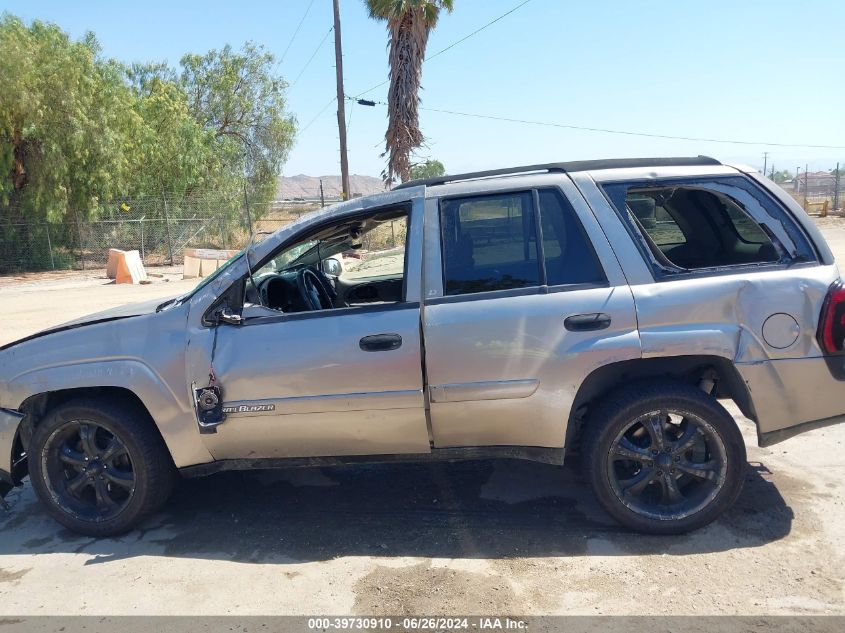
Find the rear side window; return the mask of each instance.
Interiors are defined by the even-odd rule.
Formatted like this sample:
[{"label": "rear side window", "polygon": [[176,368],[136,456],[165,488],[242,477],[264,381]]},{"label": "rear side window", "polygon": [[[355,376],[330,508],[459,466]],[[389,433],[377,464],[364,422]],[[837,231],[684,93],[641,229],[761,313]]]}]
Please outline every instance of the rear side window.
[{"label": "rear side window", "polygon": [[[591,244],[570,204],[557,189],[545,189],[535,192],[539,204],[540,231],[537,226],[534,191],[500,194],[445,200],[440,203],[444,284],[444,295],[453,295],[531,287],[605,283],[606,279]],[[537,244],[541,234],[542,245]]]},{"label": "rear side window", "polygon": [[752,219],[732,200],[728,199],[726,202],[726,212],[730,219],[732,226],[740,240],[748,244],[760,244],[771,243],[771,241],[759,225]]},{"label": "rear side window", "polygon": [[576,284],[592,284],[605,282],[606,278],[593,248],[571,205],[557,190],[545,189],[538,192],[542,230],[543,253],[548,286]]},{"label": "rear side window", "polygon": [[537,253],[537,235],[534,219],[533,194],[529,192],[448,200],[441,204],[441,222],[444,269],[444,294],[450,295],[529,287],[540,285],[540,271]]},{"label": "rear side window", "polygon": [[[772,201],[759,192],[755,195],[741,179],[729,178],[719,182],[656,182],[606,185],[605,190],[619,213],[628,221],[629,228],[643,249],[648,251],[660,272],[671,273],[728,267],[774,264],[813,259],[809,244],[791,219]],[[781,239],[774,233],[773,227],[779,231]]]}]

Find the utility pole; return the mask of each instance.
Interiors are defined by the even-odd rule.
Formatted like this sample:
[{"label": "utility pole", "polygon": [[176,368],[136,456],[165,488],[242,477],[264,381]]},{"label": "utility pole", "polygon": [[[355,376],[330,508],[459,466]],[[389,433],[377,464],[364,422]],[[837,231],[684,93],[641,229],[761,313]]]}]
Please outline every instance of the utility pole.
[{"label": "utility pole", "polygon": [[321,208],[325,208],[325,202],[324,195],[323,182],[321,178],[320,180],[320,194]]},{"label": "utility pole", "polygon": [[340,146],[341,179],[343,199],[346,200],[350,199],[349,171],[348,166],[345,112],[345,97],[343,81],[342,51],[339,0],[333,0],[336,68],[337,92],[338,109],[337,110]]},{"label": "utility pole", "polygon": [[833,207],[834,211],[839,208],[839,196],[840,174],[840,164],[841,163],[837,162],[835,174],[834,194]]},{"label": "utility pole", "polygon": [[764,163],[762,172],[764,176],[766,175],[767,171],[767,164],[768,166],[767,160],[769,153],[770,152],[763,152]]}]

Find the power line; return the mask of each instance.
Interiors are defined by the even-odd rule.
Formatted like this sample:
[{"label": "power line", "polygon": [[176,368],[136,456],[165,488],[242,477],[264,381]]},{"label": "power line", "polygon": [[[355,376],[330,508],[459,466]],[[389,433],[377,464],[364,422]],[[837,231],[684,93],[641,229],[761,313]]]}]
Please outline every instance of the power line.
[{"label": "power line", "polygon": [[[469,34],[431,55],[426,57],[424,61],[428,61],[440,55],[461,43],[471,38],[519,9],[530,2],[532,0],[523,0],[522,2]],[[388,83],[389,79],[375,85],[368,89],[355,95],[356,99]]]},{"label": "power line", "polygon": [[503,14],[474,31],[437,52],[432,55],[426,57],[425,61],[429,61],[476,35],[519,9],[530,2],[532,0],[524,0],[524,1]]},{"label": "power line", "polygon": [[[553,122],[539,121],[500,116],[479,114],[443,109],[424,107],[419,107],[422,110],[464,117],[505,122],[590,132],[662,139],[746,145],[812,149],[845,149],[845,146],[814,144],[798,144],[774,142],[756,141],[702,137],[680,136],[605,128],[582,126]],[[387,106],[386,102],[376,101],[375,104]]]},{"label": "power line", "polygon": [[[532,0],[524,0],[508,11],[482,26],[466,36],[435,53],[426,59],[431,59],[440,55],[458,44],[463,42],[484,30],[517,10]],[[333,98],[300,130],[300,134],[309,128],[325,111],[337,99]],[[358,94],[354,98],[356,99],[367,93],[388,83],[388,81],[384,81]]]},{"label": "power line", "polygon": [[293,88],[306,70],[310,65],[313,60],[319,51],[325,43],[330,35],[334,29],[334,26],[332,26],[320,42],[300,72],[296,77],[292,83],[290,84],[290,88]]},{"label": "power line", "polygon": [[356,102],[352,101],[350,105],[349,111],[346,123],[347,135],[351,124],[352,116]]},{"label": "power line", "polygon": [[278,63],[281,64],[286,56],[298,33],[300,29],[311,9],[313,4],[314,4],[314,0],[311,0],[304,14],[298,24],[293,34]]},{"label": "power line", "polygon": [[389,81],[390,80],[385,80],[378,84],[377,84],[366,90],[357,94],[355,97],[356,99],[382,86],[388,83]]},{"label": "power line", "polygon": [[337,101],[337,97],[333,97],[305,126],[298,132],[301,134],[305,132],[326,110],[330,106]]}]

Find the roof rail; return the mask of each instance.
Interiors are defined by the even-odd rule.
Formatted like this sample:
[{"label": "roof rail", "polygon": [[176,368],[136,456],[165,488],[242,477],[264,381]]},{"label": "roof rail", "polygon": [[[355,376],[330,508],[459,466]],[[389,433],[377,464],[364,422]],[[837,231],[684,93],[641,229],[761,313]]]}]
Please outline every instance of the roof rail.
[{"label": "roof rail", "polygon": [[608,159],[562,162],[513,167],[412,180],[401,184],[392,189],[396,190],[423,185],[428,186],[441,185],[446,183],[534,172],[559,173],[620,168],[657,167],[692,166],[721,165],[721,161],[705,156],[689,157],[651,158]]}]

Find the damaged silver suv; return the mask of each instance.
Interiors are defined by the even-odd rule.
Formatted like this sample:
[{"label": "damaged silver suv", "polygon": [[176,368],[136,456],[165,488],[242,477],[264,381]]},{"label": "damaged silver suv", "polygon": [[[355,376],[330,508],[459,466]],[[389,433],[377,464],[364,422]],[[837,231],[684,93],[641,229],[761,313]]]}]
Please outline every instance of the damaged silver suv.
[{"label": "damaged silver suv", "polygon": [[8,345],[0,349],[0,493],[28,478],[47,511],[70,530],[99,537],[128,531],[164,503],[178,476],[189,477],[226,470],[368,462],[506,457],[561,464],[565,453],[579,452],[587,480],[606,511],[626,527],[649,533],[680,533],[705,525],[727,510],[740,493],[746,466],[745,445],[737,425],[719,401],[730,398],[757,427],[759,445],[767,446],[845,415],[845,293],[832,254],[809,218],[784,192],[754,171],[701,157],[594,161],[529,166],[418,181],[308,215],[245,250],[189,294],[160,304],[132,306],[92,316]]}]

